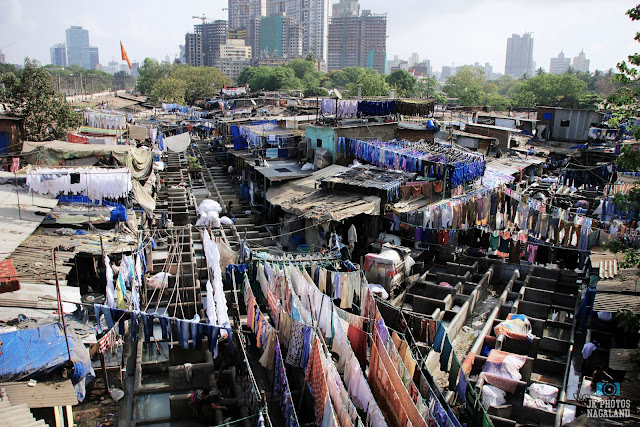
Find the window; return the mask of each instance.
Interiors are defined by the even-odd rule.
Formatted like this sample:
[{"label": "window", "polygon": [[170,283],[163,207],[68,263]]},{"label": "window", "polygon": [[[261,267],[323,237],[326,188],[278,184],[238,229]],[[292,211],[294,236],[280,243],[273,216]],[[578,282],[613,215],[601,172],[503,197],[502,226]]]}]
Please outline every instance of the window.
[{"label": "window", "polygon": [[560,126],[563,127],[569,127],[570,125],[570,121],[568,120],[563,120],[560,122]]},{"label": "window", "polygon": [[322,139],[317,139],[317,148],[322,148]]}]

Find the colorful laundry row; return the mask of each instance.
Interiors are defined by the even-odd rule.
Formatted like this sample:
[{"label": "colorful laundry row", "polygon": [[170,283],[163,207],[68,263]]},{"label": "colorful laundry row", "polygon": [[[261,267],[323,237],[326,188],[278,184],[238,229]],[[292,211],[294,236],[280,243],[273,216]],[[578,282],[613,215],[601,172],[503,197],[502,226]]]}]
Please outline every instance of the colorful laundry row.
[{"label": "colorful laundry row", "polygon": [[[375,300],[371,293],[367,293],[362,309],[362,315],[374,316],[378,319],[377,323],[378,337],[382,343],[389,341],[389,331],[384,323],[388,321],[391,328],[398,327],[397,331],[406,332],[405,337],[410,341],[402,340],[394,331],[391,335],[391,340],[397,351],[398,356],[404,361],[404,367],[408,370],[414,367],[412,360],[422,360],[425,355],[415,358],[416,345],[414,332],[427,338],[426,343],[431,346],[433,350],[440,354],[439,360],[441,371],[448,373],[448,387],[450,391],[456,391],[461,402],[467,402],[467,412],[472,421],[470,425],[479,426],[491,426],[492,424],[473,387],[468,387],[469,377],[475,356],[472,352],[461,365],[444,326],[441,322],[419,316],[402,310],[379,300]],[[429,371],[416,364],[413,379],[413,387],[417,388],[420,396],[426,396],[430,419],[427,420],[430,426],[434,422],[440,426],[460,426],[460,422],[446,402]],[[391,349],[391,345],[387,345],[384,349]],[[404,374],[405,370],[400,370],[399,374]],[[414,391],[410,396],[417,396]]]},{"label": "colorful laundry row", "polygon": [[203,338],[208,337],[209,348],[216,356],[218,348],[218,339],[226,337],[230,351],[232,351],[232,331],[230,327],[211,325],[199,322],[199,316],[191,320],[180,319],[142,311],[134,311],[117,309],[94,303],[94,311],[99,333],[103,332],[101,325],[102,316],[110,332],[118,323],[118,333],[124,336],[126,329],[125,322],[130,321],[130,334],[132,342],[137,340],[138,326],[142,322],[145,342],[150,342],[151,338],[158,339],[154,335],[153,328],[154,318],[158,318],[161,328],[162,340],[170,342],[173,349],[173,338],[177,339],[179,345],[185,349],[194,348],[201,351]]},{"label": "colorful laundry row", "polygon": [[372,163],[380,167],[417,173],[423,176],[432,178],[436,180],[444,180],[449,183],[452,188],[483,177],[486,165],[484,157],[480,154],[462,151],[448,144],[422,142],[418,143],[402,141],[363,141],[355,139],[346,139],[348,152],[357,159]]}]

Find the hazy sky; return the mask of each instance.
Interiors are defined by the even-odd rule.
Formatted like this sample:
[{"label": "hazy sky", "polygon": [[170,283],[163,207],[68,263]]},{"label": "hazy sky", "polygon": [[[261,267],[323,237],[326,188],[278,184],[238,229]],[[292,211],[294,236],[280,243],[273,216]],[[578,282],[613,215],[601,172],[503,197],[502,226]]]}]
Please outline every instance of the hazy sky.
[{"label": "hazy sky", "polygon": [[[534,59],[538,66],[549,70],[549,59],[556,56],[562,48],[568,58],[575,56],[583,49],[591,62],[590,70],[610,68],[629,54],[640,51],[640,45],[633,40],[636,31],[640,31],[640,23],[634,23],[623,13],[639,2],[623,0],[541,0],[525,2],[521,0],[452,0],[440,1],[418,0],[360,0],[361,9],[370,9],[375,13],[387,13],[388,21],[387,57],[391,60],[395,54],[405,58],[417,51],[421,59],[430,58],[434,71],[445,65],[490,62],[496,72],[504,72],[506,40],[513,33],[534,32]],[[0,0],[0,49],[4,51],[8,62],[21,63],[26,56],[40,60],[44,64],[50,63],[49,46],[64,41],[66,28],[77,24],[89,30],[90,44],[99,48],[100,62],[104,64],[113,59],[120,61],[119,40],[123,41],[130,58],[135,61],[150,57],[162,60],[168,55],[173,59],[178,52],[178,44],[184,44],[184,34],[193,30],[193,25],[200,22],[191,16],[204,14],[210,19],[227,19],[226,0],[149,1],[141,0],[82,1],[78,0]]]}]

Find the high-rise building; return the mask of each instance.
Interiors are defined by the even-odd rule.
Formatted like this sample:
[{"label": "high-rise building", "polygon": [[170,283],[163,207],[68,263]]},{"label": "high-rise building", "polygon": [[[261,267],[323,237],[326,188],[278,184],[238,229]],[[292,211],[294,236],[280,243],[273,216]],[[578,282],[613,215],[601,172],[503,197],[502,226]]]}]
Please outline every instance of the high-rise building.
[{"label": "high-rise building", "polygon": [[64,43],[58,43],[50,48],[50,52],[51,64],[58,66],[63,67],[67,66],[67,56],[66,47]]},{"label": "high-rise building", "polygon": [[88,30],[84,29],[80,26],[72,26],[66,30],[67,61],[68,65],[77,65],[87,69],[94,69],[99,62],[98,59],[98,48],[90,47],[89,42],[89,34]]},{"label": "high-rise building", "polygon": [[587,73],[589,72],[590,60],[586,58],[586,56],[583,50],[582,49],[579,55],[573,58],[573,68],[574,70],[580,72]]},{"label": "high-rise building", "polygon": [[530,32],[522,35],[516,34],[512,34],[512,37],[507,40],[507,44],[505,68],[505,74],[517,78],[522,77],[525,73],[529,76],[534,76],[535,68],[535,63],[533,59],[533,39]]},{"label": "high-rise building", "polygon": [[562,50],[556,58],[550,58],[550,65],[549,72],[553,74],[562,74],[568,71],[568,70],[571,65],[571,58],[566,58]]},{"label": "high-rise building", "polygon": [[90,65],[91,69],[96,69],[100,62],[99,59],[99,52],[97,47],[91,47],[89,48],[90,58]]},{"label": "high-rise building", "polygon": [[224,20],[215,20],[214,22],[195,25],[195,33],[201,35],[203,61],[202,65],[215,67],[220,53],[220,46],[226,43],[228,32],[228,23]]},{"label": "high-rise building", "polygon": [[328,27],[330,12],[330,0],[270,0],[267,5],[267,16],[279,15],[284,13],[285,16],[292,18],[301,26],[302,32],[303,57],[311,52],[320,63],[322,69],[326,68],[327,54],[327,41]]},{"label": "high-rise building", "polygon": [[228,17],[229,29],[230,31],[248,29],[250,19],[266,15],[267,7],[267,0],[228,0]]},{"label": "high-rise building", "polygon": [[187,33],[185,36],[185,59],[186,63],[192,66],[204,66],[217,67],[217,62],[220,58],[220,46],[226,44],[228,39],[228,25],[226,20],[216,20],[212,22],[204,22],[201,24],[194,25],[194,33]]},{"label": "high-rise building", "polygon": [[302,56],[302,27],[292,18],[279,14],[280,15],[263,17],[260,20],[260,54],[255,56],[267,56],[287,58],[296,58]]},{"label": "high-rise building", "polygon": [[244,40],[238,39],[228,39],[227,42],[219,47],[220,51],[220,59],[238,59],[236,58],[251,59],[251,47],[246,45]]},{"label": "high-rise building", "polygon": [[419,62],[415,64],[411,67],[414,71],[414,75],[419,75],[424,77],[428,77],[432,75],[432,71],[431,67],[430,60],[426,59],[421,62]]},{"label": "high-rise building", "polygon": [[136,78],[140,77],[139,76],[139,71],[140,63],[138,62],[132,62],[132,68],[130,71],[131,75]]},{"label": "high-rise building", "polygon": [[6,58],[4,53],[1,49],[0,52],[0,63],[4,63],[6,62]]},{"label": "high-rise building", "polygon": [[343,3],[349,3],[344,1],[334,6],[334,12],[342,13],[332,17],[329,24],[327,65],[329,70],[337,70],[346,67],[357,66],[373,68],[382,73],[386,73],[386,14],[374,14],[369,10],[363,10],[361,15],[352,15],[352,11],[359,8],[352,6],[346,7]]},{"label": "high-rise building", "polygon": [[410,67],[412,67],[419,63],[419,54],[414,52],[414,53],[411,54],[408,61]]},{"label": "high-rise building", "polygon": [[228,0],[228,6],[229,26],[228,37],[232,39],[242,39],[246,41],[246,44],[252,48],[252,53],[255,57],[259,52],[259,45],[260,39],[259,30],[260,18],[267,15],[267,0]]},{"label": "high-rise building", "polygon": [[228,39],[226,44],[220,45],[220,56],[217,62],[217,68],[235,82],[243,69],[250,65],[250,60],[252,55],[251,48],[245,44],[245,40],[239,39]]},{"label": "high-rise building", "polygon": [[489,62],[485,63],[483,68],[485,75],[485,79],[488,80],[494,80],[495,78],[493,71],[493,67]]},{"label": "high-rise building", "polygon": [[361,17],[361,38],[360,54],[362,66],[375,69],[382,74],[386,74],[386,35],[387,19],[386,14],[374,14],[367,10],[363,10]]},{"label": "high-rise building", "polygon": [[360,15],[360,8],[358,0],[340,0],[339,2],[332,5],[332,17],[345,17],[356,16],[356,17]]},{"label": "high-rise building", "polygon": [[201,34],[193,33],[187,33],[185,36],[185,63],[193,67],[203,66],[203,58],[202,51]]},{"label": "high-rise building", "polygon": [[447,81],[445,80],[449,77],[455,76],[457,71],[456,67],[450,66],[442,66],[442,69],[440,77],[442,81]]}]

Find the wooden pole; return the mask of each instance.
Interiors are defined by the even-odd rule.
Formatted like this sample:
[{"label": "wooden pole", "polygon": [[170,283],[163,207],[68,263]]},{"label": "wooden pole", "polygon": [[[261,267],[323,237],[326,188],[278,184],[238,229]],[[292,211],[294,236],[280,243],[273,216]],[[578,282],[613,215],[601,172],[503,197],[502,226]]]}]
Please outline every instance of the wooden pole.
[{"label": "wooden pole", "polygon": [[105,385],[105,390],[108,395],[110,390],[110,389],[108,377],[104,355],[102,352],[99,352],[100,360],[101,364],[101,368],[103,372],[104,379]]},{"label": "wooden pole", "polygon": [[71,357],[68,339],[65,320],[64,319],[63,307],[61,298],[60,287],[58,277],[56,257],[56,253],[55,249],[52,249],[53,255],[53,260],[55,276],[56,287],[57,299],[59,315],[59,319],[62,323],[64,336],[65,336],[65,340],[69,358],[69,361],[71,361]]},{"label": "wooden pole", "polygon": [[17,199],[18,208],[19,218],[21,221],[21,213],[19,195],[19,190],[17,182],[17,174],[18,173],[14,172],[15,183]]}]

